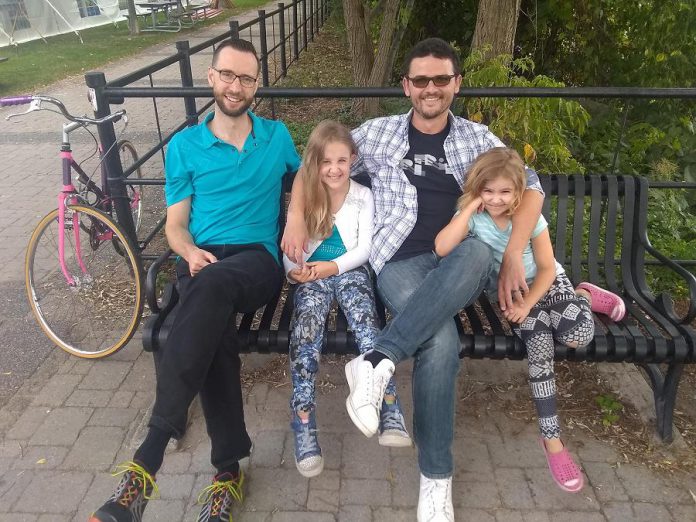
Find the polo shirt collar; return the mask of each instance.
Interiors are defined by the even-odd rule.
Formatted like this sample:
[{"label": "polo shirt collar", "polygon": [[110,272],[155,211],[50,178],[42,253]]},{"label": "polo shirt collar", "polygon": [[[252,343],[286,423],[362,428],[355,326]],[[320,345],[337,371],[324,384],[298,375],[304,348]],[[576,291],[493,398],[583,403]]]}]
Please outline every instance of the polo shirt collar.
[{"label": "polo shirt collar", "polygon": [[[223,141],[214,135],[208,127],[208,123],[214,118],[214,112],[210,112],[205,117],[203,121],[200,125],[201,136],[201,145],[205,148],[211,148],[215,143]],[[247,112],[252,122],[252,139],[255,142],[268,142],[269,138],[267,130],[259,117],[249,110]]]}]

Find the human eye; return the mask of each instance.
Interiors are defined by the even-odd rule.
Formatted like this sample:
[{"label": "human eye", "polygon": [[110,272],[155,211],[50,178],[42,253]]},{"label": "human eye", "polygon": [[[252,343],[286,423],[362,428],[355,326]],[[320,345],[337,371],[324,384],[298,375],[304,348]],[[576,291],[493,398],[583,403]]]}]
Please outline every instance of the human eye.
[{"label": "human eye", "polygon": [[255,84],[256,80],[255,78],[250,76],[244,75],[243,75],[239,77],[241,84],[246,87],[251,87]]}]

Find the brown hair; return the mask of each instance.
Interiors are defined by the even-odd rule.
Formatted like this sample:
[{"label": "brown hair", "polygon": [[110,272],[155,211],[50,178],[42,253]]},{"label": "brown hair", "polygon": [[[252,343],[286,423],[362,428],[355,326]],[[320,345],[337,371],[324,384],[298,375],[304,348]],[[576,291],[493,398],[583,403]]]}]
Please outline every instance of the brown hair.
[{"label": "brown hair", "polygon": [[309,236],[313,239],[324,239],[330,236],[333,226],[333,221],[330,209],[330,196],[328,190],[321,180],[320,173],[320,166],[324,156],[324,150],[329,143],[336,142],[345,144],[353,155],[357,153],[357,148],[349,130],[345,125],[331,120],[324,120],[317,125],[311,134],[304,152],[302,166],[298,174],[303,176],[305,205],[304,215]]},{"label": "brown hair", "polygon": [[260,70],[260,62],[254,45],[249,41],[242,39],[228,39],[221,42],[214,51],[211,64],[214,68],[217,64],[218,57],[222,50],[226,48],[230,48],[245,53],[252,54],[256,60],[257,66],[257,75]]},{"label": "brown hair", "polygon": [[502,176],[512,181],[514,186],[514,198],[506,214],[513,215],[520,204],[526,185],[526,178],[524,162],[515,150],[504,147],[496,147],[479,155],[474,162],[468,172],[462,195],[457,202],[458,209],[463,210],[472,200],[481,195],[486,184],[496,178]]}]

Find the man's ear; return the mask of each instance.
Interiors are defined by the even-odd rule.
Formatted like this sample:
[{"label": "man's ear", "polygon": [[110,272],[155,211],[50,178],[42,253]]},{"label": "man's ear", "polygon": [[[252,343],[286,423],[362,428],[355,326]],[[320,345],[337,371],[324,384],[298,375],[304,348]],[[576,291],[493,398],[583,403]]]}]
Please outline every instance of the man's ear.
[{"label": "man's ear", "polygon": [[407,77],[405,75],[402,79],[402,87],[406,96],[410,98],[410,83]]},{"label": "man's ear", "polygon": [[213,80],[214,80],[213,76],[215,72],[212,68],[213,67],[209,67],[207,73],[207,77],[208,83],[210,87],[213,87],[214,83]]}]

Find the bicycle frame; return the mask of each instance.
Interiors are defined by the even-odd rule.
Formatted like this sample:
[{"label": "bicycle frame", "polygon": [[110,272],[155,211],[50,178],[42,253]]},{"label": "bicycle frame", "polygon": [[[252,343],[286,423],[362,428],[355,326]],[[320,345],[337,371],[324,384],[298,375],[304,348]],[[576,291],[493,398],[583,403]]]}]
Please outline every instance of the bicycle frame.
[{"label": "bicycle frame", "polygon": [[[72,182],[72,171],[77,172],[79,181],[85,184],[86,188],[97,196],[97,201],[93,206],[108,213],[111,213],[111,200],[108,193],[108,185],[106,181],[106,172],[104,167],[101,144],[99,145],[101,174],[103,190],[95,183],[91,179],[77,163],[73,157],[69,138],[69,133],[82,126],[78,123],[72,122],[63,125],[63,141],[60,154],[63,174],[63,186],[58,198],[58,210],[59,232],[58,238],[59,260],[60,267],[68,285],[75,288],[81,282],[73,276],[68,269],[65,260],[65,237],[67,205],[78,203],[78,192]],[[80,228],[79,216],[76,212],[71,223],[75,240],[75,250],[77,261],[83,275],[83,281],[89,282],[90,277],[82,256],[80,238]],[[99,242],[113,240],[113,231],[107,230],[105,231],[98,231],[95,237]]]}]

